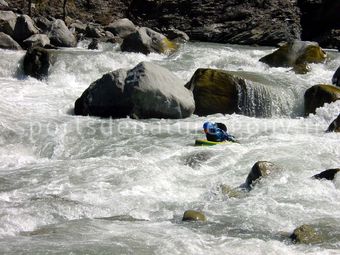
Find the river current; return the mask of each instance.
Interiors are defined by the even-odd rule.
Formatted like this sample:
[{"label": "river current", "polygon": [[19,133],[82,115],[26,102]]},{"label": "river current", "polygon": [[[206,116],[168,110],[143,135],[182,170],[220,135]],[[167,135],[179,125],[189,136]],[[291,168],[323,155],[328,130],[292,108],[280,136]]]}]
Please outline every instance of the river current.
[{"label": "river current", "polygon": [[[340,167],[340,134],[323,132],[339,113],[340,101],[319,108],[316,114],[303,118],[303,96],[306,89],[316,84],[330,83],[333,73],[340,64],[340,53],[328,51],[329,58],[325,64],[311,64],[311,72],[305,75],[297,75],[288,68],[269,68],[257,60],[275,49],[271,48],[197,43],[187,43],[176,54],[169,56],[154,54],[146,55],[131,53],[121,53],[118,47],[102,44],[99,51],[84,50],[88,42],[83,42],[77,48],[60,51],[47,79],[42,82],[22,75],[21,65],[25,51],[0,51],[0,254],[234,254],[340,254],[340,175],[333,181],[315,180],[309,177],[327,169]],[[72,115],[74,102],[89,85],[105,73],[121,68],[131,68],[143,61],[150,61],[168,68],[184,81],[189,81],[196,69],[207,67],[239,72],[264,84],[271,94],[264,99],[271,103],[264,117],[217,114],[205,117],[194,116],[181,120],[152,119],[148,120],[120,119],[113,120]],[[280,169],[256,185],[253,190],[237,198],[228,198],[221,190],[221,184],[236,188],[244,182],[252,166],[261,159],[275,163]],[[223,122],[240,143],[209,147],[194,147],[194,139],[205,137],[201,131],[202,123],[207,120]],[[310,224],[322,233],[324,239],[321,243],[310,245],[292,244],[288,237],[293,230],[303,224]],[[190,209],[203,211],[208,221],[203,223],[181,222],[183,213]],[[251,113],[254,103],[250,97],[246,113]]]}]

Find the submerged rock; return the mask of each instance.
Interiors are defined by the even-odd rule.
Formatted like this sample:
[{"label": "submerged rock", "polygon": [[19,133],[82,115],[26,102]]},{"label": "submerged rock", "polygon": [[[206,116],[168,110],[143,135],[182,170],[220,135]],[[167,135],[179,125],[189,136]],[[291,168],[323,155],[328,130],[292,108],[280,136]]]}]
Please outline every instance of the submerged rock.
[{"label": "submerged rock", "polygon": [[240,198],[244,196],[244,191],[243,191],[239,188],[233,188],[225,184],[221,184],[220,187],[222,194],[228,197],[229,198]]},{"label": "submerged rock", "polygon": [[193,112],[195,107],[192,93],[184,87],[184,82],[165,68],[148,62],[142,62],[134,68],[130,70],[120,69],[111,73],[106,74],[100,79],[91,84],[90,86],[75,103],[75,115],[89,115],[94,116],[120,118],[130,116],[137,118],[185,118],[190,116]]},{"label": "submerged rock", "polygon": [[255,163],[247,177],[245,184],[248,189],[252,189],[250,188],[255,185],[258,180],[263,177],[265,177],[269,175],[273,172],[278,170],[278,168],[274,163],[267,161],[259,161]]},{"label": "submerged rock", "polygon": [[13,39],[8,35],[2,32],[0,32],[0,48],[4,49],[15,50],[20,50],[22,49],[20,45]]},{"label": "submerged rock", "polygon": [[74,47],[77,45],[77,41],[75,36],[71,33],[63,21],[59,19],[56,19],[52,24],[51,30],[50,31],[48,35],[52,44],[59,47]]},{"label": "submerged rock", "polygon": [[271,67],[294,67],[294,70],[300,73],[304,73],[308,71],[307,63],[320,63],[325,61],[327,55],[321,48],[318,44],[314,42],[300,41],[295,40],[295,41],[287,43],[272,53],[261,58],[259,61],[265,63]]},{"label": "submerged rock", "polygon": [[326,103],[331,103],[336,101],[340,99],[340,88],[331,85],[319,84],[307,89],[304,95],[304,100],[305,116],[308,116],[310,113],[315,114],[316,109],[323,106]]},{"label": "submerged rock", "polygon": [[30,48],[26,53],[23,64],[24,73],[27,75],[34,77],[38,79],[42,79],[48,76],[48,70],[50,66],[50,56],[49,51],[45,49],[40,47],[35,47],[37,48]]},{"label": "submerged rock", "polygon": [[174,52],[178,47],[176,43],[172,42],[167,38],[163,35],[149,28],[143,27],[125,37],[121,46],[122,51],[139,53],[148,54],[152,52],[168,54]]},{"label": "submerged rock", "polygon": [[340,113],[337,118],[330,124],[327,130],[327,132],[340,132]]},{"label": "submerged rock", "polygon": [[201,212],[192,210],[189,210],[185,211],[185,212],[183,216],[182,221],[202,221],[202,222],[206,221],[206,216]]},{"label": "submerged rock", "polygon": [[340,168],[335,168],[337,169],[329,169],[322,172],[318,174],[313,176],[313,178],[318,179],[323,179],[332,180],[334,179],[336,174],[340,172]]},{"label": "submerged rock", "polygon": [[336,86],[340,87],[340,67],[338,67],[338,68],[334,74],[332,78],[332,84],[336,85]]},{"label": "submerged rock", "polygon": [[294,230],[293,234],[290,236],[291,240],[295,243],[307,244],[311,244],[318,243],[322,241],[322,237],[321,236],[312,226],[308,225],[302,225]]}]

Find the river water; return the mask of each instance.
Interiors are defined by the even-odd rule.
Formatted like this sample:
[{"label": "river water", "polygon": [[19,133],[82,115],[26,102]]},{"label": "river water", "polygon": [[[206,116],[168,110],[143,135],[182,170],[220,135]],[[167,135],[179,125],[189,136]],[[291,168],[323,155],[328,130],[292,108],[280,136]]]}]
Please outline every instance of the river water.
[{"label": "river water", "polygon": [[[306,89],[318,83],[330,83],[333,73],[340,64],[340,53],[328,52],[329,58],[325,64],[313,64],[311,72],[305,75],[296,75],[287,68],[270,68],[259,62],[259,58],[273,51],[269,48],[196,43],[185,44],[176,54],[169,57],[156,54],[145,55],[130,53],[121,53],[116,46],[102,45],[100,50],[87,52],[85,41],[78,48],[55,53],[57,57],[47,80],[40,81],[22,76],[21,65],[24,52],[0,51],[0,254],[239,254],[340,254],[340,175],[333,181],[317,181],[309,177],[327,169],[340,167],[340,134],[324,132],[330,123],[339,113],[340,101],[318,109],[316,114],[303,119],[303,95]],[[259,103],[249,98],[249,105],[243,110],[250,116],[217,114],[206,117],[193,116],[182,120],[135,120],[130,118],[113,120],[72,115],[74,102],[89,85],[103,74],[121,68],[131,68],[142,61],[150,61],[168,68],[185,81],[189,80],[197,68],[206,67],[235,71],[259,81],[270,93],[262,117],[252,117],[252,107]],[[237,187],[244,182],[253,164],[260,160],[269,160],[281,168],[254,187],[252,191],[237,198],[228,198],[220,189],[221,184]],[[194,139],[203,138],[201,127],[205,120],[219,121],[227,124],[229,132],[238,138],[239,144],[210,147],[194,147]],[[303,224],[311,224],[323,235],[323,242],[314,245],[292,244],[287,236],[297,227]],[[184,211],[191,209],[203,211],[207,218],[206,223],[190,223],[181,221]]]}]

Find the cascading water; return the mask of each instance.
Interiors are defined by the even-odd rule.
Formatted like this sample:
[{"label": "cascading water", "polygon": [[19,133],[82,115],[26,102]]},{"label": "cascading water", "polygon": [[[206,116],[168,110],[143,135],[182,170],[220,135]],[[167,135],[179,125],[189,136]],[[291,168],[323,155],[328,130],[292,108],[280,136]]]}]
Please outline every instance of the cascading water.
[{"label": "cascading water", "polygon": [[[340,247],[340,175],[333,181],[317,181],[309,177],[326,169],[340,167],[340,146],[338,133],[324,133],[332,120],[339,114],[340,102],[328,104],[307,118],[302,118],[303,94],[306,89],[318,83],[330,83],[333,73],[340,64],[340,53],[329,52],[329,60],[324,64],[311,64],[312,71],[305,75],[296,75],[287,68],[269,68],[257,60],[273,49],[198,43],[185,44],[176,54],[169,57],[156,54],[145,55],[130,53],[121,53],[117,47],[101,44],[102,50],[88,51],[81,48],[56,52],[56,57],[48,78],[42,82],[21,75],[20,67],[24,52],[0,51],[0,196],[0,254],[250,254],[310,254],[338,254]],[[189,80],[197,68],[216,68],[238,73],[254,82],[247,85],[247,94],[242,96],[242,113],[268,118],[255,118],[237,114],[200,117],[194,116],[181,120],[164,120],[104,119],[71,115],[74,102],[89,85],[105,73],[121,68],[132,68],[142,61],[151,61],[166,67],[185,81]],[[253,164],[260,160],[270,160],[282,169],[263,180],[250,192],[238,198],[227,198],[221,191],[221,183],[236,188],[244,182]],[[225,146],[193,147],[194,139],[203,138],[201,127],[205,120],[225,122],[229,132],[237,137],[240,143]],[[292,245],[287,236],[298,226],[310,223],[323,233],[323,242],[313,245]],[[183,223],[180,218],[187,209],[202,210],[207,217],[207,223]]]}]

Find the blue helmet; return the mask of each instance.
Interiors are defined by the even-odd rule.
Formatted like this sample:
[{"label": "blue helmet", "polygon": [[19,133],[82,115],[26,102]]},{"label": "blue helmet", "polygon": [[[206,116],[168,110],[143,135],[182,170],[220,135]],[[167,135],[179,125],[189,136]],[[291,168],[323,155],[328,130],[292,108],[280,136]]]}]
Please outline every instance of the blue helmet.
[{"label": "blue helmet", "polygon": [[205,130],[213,128],[213,123],[211,122],[205,122],[203,125],[203,129]]}]

